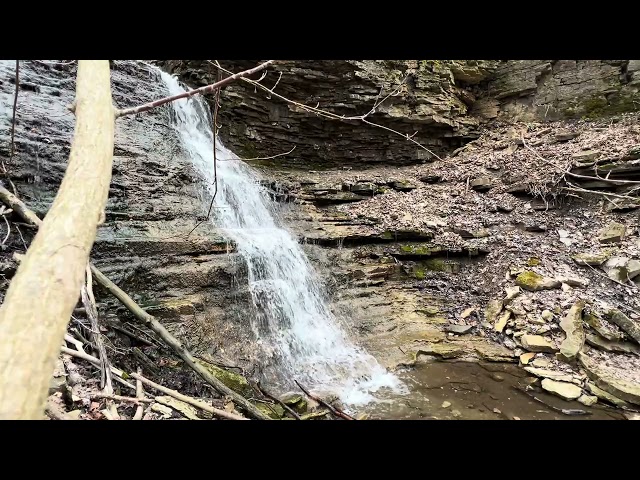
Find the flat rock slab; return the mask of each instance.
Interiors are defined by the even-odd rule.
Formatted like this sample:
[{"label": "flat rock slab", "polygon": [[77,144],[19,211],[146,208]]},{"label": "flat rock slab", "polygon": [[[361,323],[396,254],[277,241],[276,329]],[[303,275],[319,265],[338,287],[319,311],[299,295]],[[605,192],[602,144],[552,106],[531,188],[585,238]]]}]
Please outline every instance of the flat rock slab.
[{"label": "flat rock slab", "polygon": [[620,242],[625,235],[626,231],[626,226],[620,223],[612,222],[603,229],[600,233],[598,238],[601,243],[615,243]]},{"label": "flat rock slab", "polygon": [[562,283],[558,280],[542,276],[532,271],[526,271],[519,274],[516,279],[515,284],[525,290],[532,291],[537,291],[560,288]]},{"label": "flat rock slab", "polygon": [[602,364],[602,363],[586,354],[581,352],[578,357],[580,363],[589,377],[597,387],[624,401],[640,406],[640,384],[631,380],[628,376],[632,373],[624,369]]},{"label": "flat rock slab", "polygon": [[544,378],[548,378],[552,380],[563,382],[572,383],[579,385],[581,384],[580,379],[576,378],[569,374],[562,372],[540,368],[532,367],[525,367],[524,369],[528,372],[538,377]]},{"label": "flat rock slab", "polygon": [[473,327],[472,325],[446,325],[443,329],[447,332],[458,334],[463,334],[467,333],[474,328]]},{"label": "flat rock slab", "polygon": [[570,361],[574,359],[582,348],[585,342],[585,333],[582,324],[582,314],[585,304],[583,300],[577,300],[566,315],[560,322],[560,326],[564,331],[566,335],[566,339],[562,343],[560,347],[560,353],[565,359]]},{"label": "flat rock slab", "polygon": [[630,342],[612,341],[608,340],[597,335],[587,334],[586,337],[586,342],[590,345],[604,351],[615,353],[630,353],[640,355],[640,346],[637,345]]},{"label": "flat rock slab", "polygon": [[521,341],[524,348],[532,352],[553,353],[557,352],[558,350],[551,342],[542,336],[538,335],[530,335],[526,334],[521,337]]},{"label": "flat rock slab", "polygon": [[575,400],[579,398],[582,394],[582,390],[579,386],[569,383],[552,380],[548,378],[542,379],[541,385],[543,389],[557,396],[566,400]]},{"label": "flat rock slab", "polygon": [[618,310],[612,309],[608,315],[608,320],[610,321],[619,327],[624,331],[638,343],[640,343],[640,322],[631,319],[624,314]]}]

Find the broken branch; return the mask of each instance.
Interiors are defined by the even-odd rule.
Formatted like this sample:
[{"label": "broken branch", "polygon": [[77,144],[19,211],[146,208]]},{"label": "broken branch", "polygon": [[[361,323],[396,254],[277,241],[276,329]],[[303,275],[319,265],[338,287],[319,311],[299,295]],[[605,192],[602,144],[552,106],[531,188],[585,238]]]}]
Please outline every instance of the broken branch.
[{"label": "broken branch", "polygon": [[232,75],[216,83],[186,92],[151,102],[140,106],[116,111],[116,118],[119,117],[144,112],[156,107],[181,99],[190,97],[195,95],[208,93],[220,88],[240,78],[254,74],[266,68],[274,62],[272,59],[255,67]]},{"label": "broken branch", "polygon": [[356,420],[341,410],[336,408],[325,401],[319,397],[313,395],[307,390],[296,380],[293,380],[296,384],[309,398],[319,403],[329,409],[333,414],[346,420]]},{"label": "broken branch", "polygon": [[205,403],[158,384],[136,373],[131,373],[131,377],[144,383],[159,391],[198,408],[214,415],[231,420],[248,420],[247,418],[212,407]]}]

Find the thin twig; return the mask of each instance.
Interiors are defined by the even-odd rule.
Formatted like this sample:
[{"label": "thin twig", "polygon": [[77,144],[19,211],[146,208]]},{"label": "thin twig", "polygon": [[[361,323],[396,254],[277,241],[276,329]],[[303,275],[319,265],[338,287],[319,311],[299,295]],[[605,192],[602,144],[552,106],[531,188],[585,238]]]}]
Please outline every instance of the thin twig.
[{"label": "thin twig", "polygon": [[293,146],[293,147],[290,151],[266,157],[258,157],[246,159],[241,159],[241,160],[246,162],[248,161],[267,160],[287,155],[291,153],[295,150],[296,146]]},{"label": "thin twig", "polygon": [[144,403],[153,403],[155,400],[139,397],[130,397],[113,394],[98,393],[92,396],[92,399],[104,399],[116,401],[128,402],[133,403],[138,405]]},{"label": "thin twig", "polygon": [[[144,396],[144,392],[142,382],[140,379],[136,379],[136,397],[141,400]],[[142,420],[144,407],[140,404],[137,408],[135,413],[132,420]],[[137,367],[137,374],[142,376],[142,371],[141,367]]]},{"label": "thin twig", "polygon": [[320,398],[313,395],[307,390],[296,380],[293,380],[303,392],[311,399],[319,403],[329,409],[333,414],[346,420],[356,420],[344,412],[336,408]]},{"label": "thin twig", "polygon": [[[99,359],[91,355],[74,350],[63,346],[61,348],[61,352],[75,357],[83,359],[91,363],[99,368],[101,363]],[[123,371],[115,367],[111,366],[110,369],[112,374],[115,375],[114,379],[120,383],[135,391],[136,387],[124,379],[125,375]]]},{"label": "thin twig", "polygon": [[257,381],[256,386],[260,393],[262,393],[266,397],[277,403],[285,409],[288,412],[297,420],[301,420],[300,415],[282,401],[269,393],[262,388],[259,382]]},{"label": "thin twig", "polygon": [[266,68],[274,62],[272,59],[255,67],[232,75],[216,83],[202,87],[179,94],[154,101],[140,106],[116,111],[116,118],[132,114],[135,114],[147,111],[159,106],[184,98],[188,98],[195,95],[208,93],[220,88],[240,78],[254,74]]}]

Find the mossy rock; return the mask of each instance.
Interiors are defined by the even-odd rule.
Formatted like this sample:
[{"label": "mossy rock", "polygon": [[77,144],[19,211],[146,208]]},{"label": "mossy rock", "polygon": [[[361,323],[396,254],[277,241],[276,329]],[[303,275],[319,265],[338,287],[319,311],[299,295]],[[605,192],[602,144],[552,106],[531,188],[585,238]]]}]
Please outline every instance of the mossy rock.
[{"label": "mossy rock", "polygon": [[296,393],[289,393],[282,396],[280,400],[299,414],[303,414],[307,412],[308,408],[308,403],[306,399],[300,394]]},{"label": "mossy rock", "polygon": [[535,257],[532,257],[528,259],[527,264],[528,266],[532,267],[540,265],[541,262],[539,258]]},{"label": "mossy rock", "polygon": [[519,274],[516,279],[515,284],[528,291],[537,291],[558,288],[561,286],[561,282],[550,278],[544,277],[532,271],[526,271]]},{"label": "mossy rock", "polygon": [[266,405],[265,403],[256,402],[254,404],[259,411],[270,418],[279,420],[285,416],[285,412],[284,408],[280,405],[275,403]]},{"label": "mossy rock", "polygon": [[206,362],[196,359],[196,362],[203,366],[207,370],[216,378],[229,388],[239,394],[245,397],[249,397],[253,395],[253,390],[246,379],[240,375],[221,368]]}]

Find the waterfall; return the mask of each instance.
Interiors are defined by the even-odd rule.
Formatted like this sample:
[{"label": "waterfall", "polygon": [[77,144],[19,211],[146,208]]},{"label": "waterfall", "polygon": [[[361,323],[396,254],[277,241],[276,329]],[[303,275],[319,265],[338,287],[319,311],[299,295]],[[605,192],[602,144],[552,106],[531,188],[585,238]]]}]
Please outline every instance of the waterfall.
[{"label": "waterfall", "polygon": [[[261,186],[256,172],[216,140],[217,172],[218,189],[212,221],[221,232],[236,243],[238,252],[246,264],[253,309],[251,313],[251,325],[264,360],[273,365],[279,376],[278,381],[281,388],[291,387],[293,378],[315,390],[334,393],[347,405],[365,404],[375,399],[372,394],[386,386],[396,392],[404,392],[404,386],[394,375],[388,372],[369,354],[350,340],[344,328],[330,310],[323,294],[322,285],[297,240],[279,221],[276,205]],[[200,95],[172,102],[174,125],[184,149],[201,175],[211,196],[214,190],[213,143],[209,110]],[[175,78],[163,72],[161,77],[172,95],[185,91]]]}]

